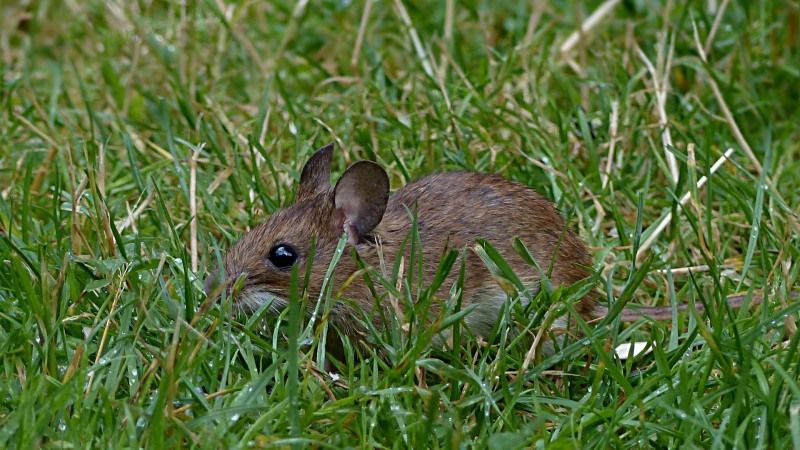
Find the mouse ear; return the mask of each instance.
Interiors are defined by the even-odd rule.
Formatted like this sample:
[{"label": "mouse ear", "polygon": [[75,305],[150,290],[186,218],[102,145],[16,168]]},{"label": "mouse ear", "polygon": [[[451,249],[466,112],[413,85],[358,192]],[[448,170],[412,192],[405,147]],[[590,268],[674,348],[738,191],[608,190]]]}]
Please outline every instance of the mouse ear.
[{"label": "mouse ear", "polygon": [[382,167],[372,161],[360,161],[350,166],[336,184],[334,195],[335,208],[343,221],[342,225],[349,238],[351,245],[359,242],[363,236],[371,232],[381,222],[389,197],[389,182],[387,174]]},{"label": "mouse ear", "polygon": [[296,202],[310,197],[318,193],[327,191],[330,187],[330,171],[331,161],[334,144],[330,143],[316,151],[306,163],[302,171],[299,185],[295,200]]}]

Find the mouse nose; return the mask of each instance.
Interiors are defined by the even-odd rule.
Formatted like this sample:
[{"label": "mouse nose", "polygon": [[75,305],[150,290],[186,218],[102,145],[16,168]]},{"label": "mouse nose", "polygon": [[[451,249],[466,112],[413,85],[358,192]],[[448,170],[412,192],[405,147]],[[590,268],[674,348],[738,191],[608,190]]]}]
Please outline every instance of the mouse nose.
[{"label": "mouse nose", "polygon": [[206,296],[210,295],[219,287],[221,283],[226,283],[226,276],[225,271],[218,268],[216,268],[210,271],[204,283],[204,289]]},{"label": "mouse nose", "polygon": [[244,272],[237,273],[236,276],[229,276],[227,272],[223,269],[215,269],[210,272],[204,283],[204,289],[207,296],[224,294],[224,296],[233,298],[234,294],[234,286],[238,278],[243,276],[246,277],[248,273]]},{"label": "mouse nose", "polygon": [[204,283],[204,291],[206,295],[206,296],[210,296],[211,292],[216,284],[215,282],[215,278],[213,274],[212,274],[208,276],[207,277]]}]

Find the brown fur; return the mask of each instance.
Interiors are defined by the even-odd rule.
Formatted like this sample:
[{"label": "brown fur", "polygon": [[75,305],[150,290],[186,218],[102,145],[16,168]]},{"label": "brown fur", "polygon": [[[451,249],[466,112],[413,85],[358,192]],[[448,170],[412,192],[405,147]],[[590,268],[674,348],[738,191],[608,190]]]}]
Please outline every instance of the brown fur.
[{"label": "brown fur", "polygon": [[[390,268],[411,228],[410,210],[417,216],[423,263],[423,284],[431,283],[442,255],[449,249],[471,248],[478,239],[485,239],[495,247],[522,279],[531,280],[535,290],[542,275],[521,259],[511,245],[515,236],[524,243],[544,271],[552,265],[551,279],[554,285],[570,285],[588,276],[591,259],[582,242],[566,225],[551,203],[531,189],[493,174],[461,172],[433,174],[404,186],[390,196],[378,225],[363,236],[357,236],[355,248],[359,256],[368,266],[379,268],[379,250]],[[247,277],[244,291],[251,287],[263,288],[283,298],[288,296],[290,272],[275,269],[267,261],[269,250],[277,243],[288,243],[299,251],[298,263],[303,268],[310,253],[309,243],[316,237],[316,247],[309,287],[311,299],[317,298],[325,274],[347,219],[336,207],[336,190],[329,185],[330,148],[326,147],[315,154],[304,169],[296,203],[277,212],[244,236],[229,250],[224,259],[224,274],[230,281],[245,273]],[[480,258],[470,250],[466,253],[463,307],[486,300],[486,292],[497,292],[497,285]],[[331,314],[333,324],[358,342],[363,330],[356,328],[352,310],[340,302]],[[372,311],[375,299],[361,277],[357,277],[342,293],[366,311]],[[357,269],[356,261],[346,253],[336,267],[334,281],[337,290]],[[588,316],[594,309],[594,301],[588,297],[578,305],[578,312]],[[452,270],[440,292],[443,298],[457,277],[457,270]],[[369,192],[365,201],[380,196],[380,192]],[[433,303],[430,312],[436,315],[440,305]]]}]

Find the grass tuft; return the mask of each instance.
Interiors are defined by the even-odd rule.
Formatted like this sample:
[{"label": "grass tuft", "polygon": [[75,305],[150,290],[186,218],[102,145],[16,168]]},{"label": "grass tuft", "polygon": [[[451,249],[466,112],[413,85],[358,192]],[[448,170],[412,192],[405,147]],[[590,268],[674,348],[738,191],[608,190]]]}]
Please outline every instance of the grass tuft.
[{"label": "grass tuft", "polygon": [[[57,1],[19,2],[4,2],[0,23],[0,448],[67,447],[322,447],[407,448],[637,447],[800,448],[800,302],[789,293],[800,289],[800,109],[799,7],[793,2],[626,2],[402,1],[239,2]],[[488,242],[475,248],[511,297],[489,342],[476,340],[464,326],[460,287],[464,277],[457,253],[442,254],[433,286],[420,283],[419,240],[413,232],[406,243],[411,258],[364,271],[410,312],[368,332],[374,355],[346,342],[337,380],[322,371],[324,341],[337,286],[326,287],[313,323],[298,314],[303,302],[315,302],[296,281],[289,311],[274,319],[265,307],[250,317],[240,316],[229,301],[207,302],[202,280],[236,238],[293,198],[302,165],[315,148],[335,140],[334,178],[351,162],[369,157],[388,169],[393,189],[433,171],[465,169],[498,173],[535,188],[551,199],[595,254],[596,282],[529,292]],[[605,293],[612,312],[631,304],[672,306],[674,314],[669,322],[577,322],[576,332],[559,336],[550,352],[541,351],[549,322],[575,317],[574,302],[594,286]],[[723,300],[731,294],[765,292],[765,302],[754,308],[733,310]],[[623,342],[647,342],[650,352],[621,361],[612,350]],[[446,300],[432,297],[448,271],[462,274]],[[445,302],[428,327],[422,326],[432,301]],[[678,314],[677,305],[694,301],[706,308]],[[464,345],[436,345],[443,332]],[[343,244],[336,258],[353,257]]]}]

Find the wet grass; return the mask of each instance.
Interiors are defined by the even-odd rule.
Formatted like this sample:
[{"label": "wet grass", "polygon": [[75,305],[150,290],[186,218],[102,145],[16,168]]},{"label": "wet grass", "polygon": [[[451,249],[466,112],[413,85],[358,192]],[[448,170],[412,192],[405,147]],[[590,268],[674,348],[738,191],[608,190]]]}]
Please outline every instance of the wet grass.
[{"label": "wet grass", "polygon": [[[790,2],[620,2],[565,52],[562,46],[601,3],[533,2],[256,2],[44,1],[3,3],[0,34],[0,448],[299,446],[383,448],[649,447],[800,448],[800,339],[796,324],[800,304],[788,294],[798,288],[800,168],[800,70],[799,7]],[[207,270],[236,238],[292,198],[302,164],[315,148],[336,141],[336,174],[358,159],[374,159],[388,169],[393,189],[432,171],[461,169],[496,172],[531,186],[551,199],[595,253],[596,285],[612,304],[673,305],[701,301],[706,311],[676,314],[672,321],[623,324],[615,317],[578,327],[551,356],[538,354],[522,374],[531,340],[549,321],[566,314],[587,284],[540,293],[527,311],[512,297],[490,343],[476,341],[461,327],[457,290],[434,325],[406,335],[403,318],[372,334],[386,358],[346,359],[336,380],[316,368],[322,322],[303,324],[295,307],[308,299],[299,283],[290,309],[280,319],[289,337],[264,331],[265,312],[237,318],[229,302],[209,302],[202,289]],[[431,286],[415,285],[396,267],[381,280],[398,300],[420,305],[433,300]],[[725,307],[725,296],[766,291],[765,303],[742,311]],[[650,343],[651,353],[622,360],[612,353],[617,344],[634,341]],[[515,281],[489,243],[477,251],[510,286]],[[464,345],[451,349],[431,345],[434,332],[443,329],[465,336]],[[440,270],[460,270],[456,255],[444,255]],[[732,157],[709,171],[728,148]],[[658,223],[669,214],[673,218],[658,232]]]}]

